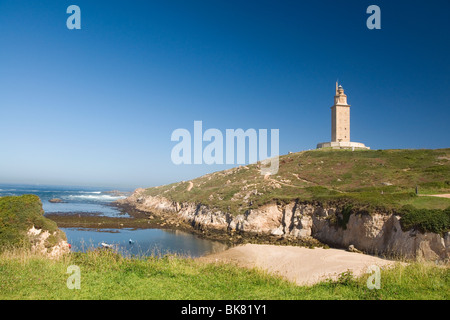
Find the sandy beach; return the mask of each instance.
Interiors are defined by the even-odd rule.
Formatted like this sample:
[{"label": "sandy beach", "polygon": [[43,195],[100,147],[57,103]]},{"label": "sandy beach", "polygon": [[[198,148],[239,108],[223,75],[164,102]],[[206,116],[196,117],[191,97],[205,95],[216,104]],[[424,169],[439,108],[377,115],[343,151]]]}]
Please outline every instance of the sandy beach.
[{"label": "sandy beach", "polygon": [[257,268],[273,274],[277,274],[299,285],[311,285],[327,278],[337,279],[338,275],[350,269],[356,277],[368,272],[368,267],[372,265],[376,265],[380,267],[387,266],[394,264],[396,262],[377,257],[359,253],[350,252],[338,249],[330,249],[316,248],[312,249],[301,247],[268,245],[246,244],[247,245],[238,246],[219,253],[213,254],[198,259],[209,262],[217,262],[221,261],[234,263],[242,267]]}]

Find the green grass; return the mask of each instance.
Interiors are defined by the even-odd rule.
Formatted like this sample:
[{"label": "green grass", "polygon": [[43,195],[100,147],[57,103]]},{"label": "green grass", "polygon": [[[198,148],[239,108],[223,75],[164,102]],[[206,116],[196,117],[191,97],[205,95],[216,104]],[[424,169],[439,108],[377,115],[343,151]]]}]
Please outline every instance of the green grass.
[{"label": "green grass", "polygon": [[442,210],[447,208],[450,207],[450,198],[446,198],[426,196],[420,196],[418,197],[413,197],[406,199],[401,200],[400,199],[399,204],[404,205],[411,205],[416,208],[421,209],[426,209],[431,208],[440,209]]},{"label": "green grass", "polygon": [[[190,299],[229,299],[233,300],[250,299],[288,300],[295,299],[450,299],[450,273],[449,268],[415,262],[407,266],[397,264],[394,268],[381,271],[381,289],[369,290],[366,285],[369,274],[357,279],[349,273],[342,274],[338,281],[327,281],[311,286],[298,286],[279,277],[270,275],[255,269],[250,270],[224,263],[207,263],[191,259],[169,256],[160,259],[152,257],[141,259],[126,258],[110,252],[96,251],[85,253],[73,253],[58,260],[51,260],[22,251],[5,252],[0,257],[0,299]],[[67,289],[66,282],[69,276],[66,272],[69,265],[77,265],[80,269],[81,289]]]},{"label": "green grass", "polygon": [[405,204],[410,204],[419,208],[426,204],[428,209],[446,209],[450,199],[428,200],[417,199],[415,192],[417,186],[420,194],[450,193],[450,149],[425,150],[406,150],[319,150],[307,151],[281,156],[279,170],[277,174],[267,179],[260,175],[259,164],[248,165],[210,174],[191,180],[193,188],[187,192],[188,181],[147,189],[144,194],[152,196],[161,195],[176,202],[191,202],[204,205],[237,215],[246,211],[274,201],[287,202],[295,200],[310,201],[351,203],[360,208],[390,211],[398,209]]}]

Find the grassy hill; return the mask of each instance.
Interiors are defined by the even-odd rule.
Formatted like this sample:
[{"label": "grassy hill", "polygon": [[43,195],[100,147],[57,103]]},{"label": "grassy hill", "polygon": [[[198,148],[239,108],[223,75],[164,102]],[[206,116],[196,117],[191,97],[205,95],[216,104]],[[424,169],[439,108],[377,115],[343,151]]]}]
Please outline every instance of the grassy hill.
[{"label": "grassy hill", "polygon": [[65,234],[58,229],[56,223],[48,219],[43,216],[44,212],[42,208],[42,204],[38,196],[34,195],[24,195],[22,196],[14,196],[0,197],[0,251],[12,247],[28,247],[31,245],[30,240],[27,235],[27,231],[34,226],[37,229],[41,229],[45,231],[49,231],[51,235],[46,242],[49,247],[57,243],[61,238],[65,238]]},{"label": "grassy hill", "polygon": [[[272,201],[285,202],[294,200],[307,201],[318,201],[322,203],[349,203],[368,210],[396,210],[406,204],[419,209],[444,209],[450,206],[450,199],[425,196],[431,194],[450,193],[450,149],[431,150],[427,149],[414,150],[404,149],[400,150],[315,150],[289,154],[280,157],[279,171],[277,175],[265,177],[260,174],[260,163],[235,168],[202,176],[193,180],[145,189],[145,194],[153,196],[160,195],[178,202],[195,202],[235,214],[243,213],[250,208],[255,208]],[[417,186],[420,195],[415,195]]]}]

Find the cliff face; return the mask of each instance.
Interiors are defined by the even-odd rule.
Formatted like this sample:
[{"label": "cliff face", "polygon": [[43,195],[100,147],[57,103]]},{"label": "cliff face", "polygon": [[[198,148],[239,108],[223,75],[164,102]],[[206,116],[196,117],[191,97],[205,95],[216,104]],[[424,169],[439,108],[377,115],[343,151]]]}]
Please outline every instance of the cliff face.
[{"label": "cliff face", "polygon": [[50,245],[49,244],[51,237],[58,237],[57,232],[50,233],[49,231],[40,229],[36,229],[34,226],[28,230],[27,234],[29,238],[31,245],[31,251],[35,253],[41,254],[49,257],[50,258],[58,258],[65,254],[70,252],[70,247],[66,240],[55,238],[58,240]]},{"label": "cliff face", "polygon": [[161,196],[149,196],[143,194],[144,189],[137,189],[130,197],[121,201],[123,203],[145,212],[162,215],[168,219],[182,219],[196,228],[206,228],[227,232],[231,230],[251,233],[270,234],[282,237],[291,237],[295,238],[312,237],[326,244],[339,247],[347,247],[351,245],[358,249],[368,253],[393,255],[399,257],[433,260],[450,258],[450,233],[448,232],[443,236],[433,233],[422,233],[416,230],[402,230],[400,222],[401,217],[394,214],[387,215],[383,213],[365,214],[351,214],[345,218],[337,208],[326,208],[320,205],[315,205],[292,202],[282,206],[275,204],[269,204],[236,216],[218,210],[214,210],[202,205],[196,205],[192,203],[180,203],[171,201]]}]

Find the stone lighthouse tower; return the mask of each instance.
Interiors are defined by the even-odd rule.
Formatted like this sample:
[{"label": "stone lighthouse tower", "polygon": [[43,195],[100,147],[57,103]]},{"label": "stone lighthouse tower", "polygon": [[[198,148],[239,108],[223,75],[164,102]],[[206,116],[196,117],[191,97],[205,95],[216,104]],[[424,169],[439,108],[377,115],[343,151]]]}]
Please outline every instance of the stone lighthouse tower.
[{"label": "stone lighthouse tower", "polygon": [[320,143],[316,145],[318,149],[324,148],[341,149],[348,149],[346,148],[355,149],[371,149],[367,147],[362,143],[355,142],[351,142],[350,137],[350,106],[347,102],[347,96],[344,92],[343,87],[336,82],[336,89],[334,99],[334,104],[331,108],[331,142]]},{"label": "stone lighthouse tower", "polygon": [[347,104],[347,97],[344,93],[343,87],[336,82],[336,93],[334,99],[334,104],[331,108],[332,114],[332,121],[331,126],[332,130],[331,135],[331,142],[350,142],[350,105]]}]

